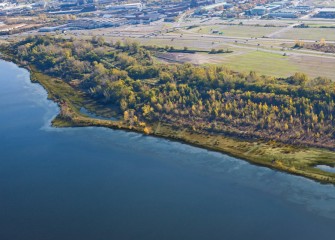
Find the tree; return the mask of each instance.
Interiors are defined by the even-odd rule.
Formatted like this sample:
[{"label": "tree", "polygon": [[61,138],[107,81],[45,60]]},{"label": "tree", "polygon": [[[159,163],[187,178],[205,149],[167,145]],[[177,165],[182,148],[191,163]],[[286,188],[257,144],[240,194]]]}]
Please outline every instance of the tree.
[{"label": "tree", "polygon": [[321,46],[325,46],[326,44],[326,40],[323,38],[321,38],[319,44]]},{"label": "tree", "polygon": [[126,122],[129,118],[129,112],[128,111],[124,111],[124,116],[123,118]]},{"label": "tree", "polygon": [[287,123],[284,124],[284,129],[287,130],[289,129],[289,127]]},{"label": "tree", "polygon": [[304,44],[304,41],[300,40],[295,40],[295,43],[294,48],[303,48]]},{"label": "tree", "polygon": [[306,74],[298,72],[296,72],[290,79],[289,77],[289,82],[293,84],[298,85],[304,86],[305,84],[308,80],[308,76]]},{"label": "tree", "polygon": [[100,46],[104,45],[105,41],[104,37],[100,36],[99,36],[97,40],[97,44]]}]

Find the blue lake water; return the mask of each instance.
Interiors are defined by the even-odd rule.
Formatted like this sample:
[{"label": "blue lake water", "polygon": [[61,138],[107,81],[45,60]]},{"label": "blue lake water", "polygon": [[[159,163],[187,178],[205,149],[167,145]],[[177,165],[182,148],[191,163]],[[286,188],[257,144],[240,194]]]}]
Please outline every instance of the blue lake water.
[{"label": "blue lake water", "polygon": [[335,168],[333,167],[332,167],[325,165],[316,165],[318,166],[314,166],[317,168],[327,172],[335,173]]},{"label": "blue lake water", "polygon": [[132,240],[185,239],[270,240],[300,240],[333,239],[335,235],[335,187],[331,185],[323,185],[307,179],[252,165],[244,161],[221,154],[170,141],[128,132],[99,128],[78,128],[58,129],[50,127],[50,121],[59,111],[56,104],[48,100],[46,92],[40,85],[31,83],[28,72],[11,63],[0,61],[0,240]]}]

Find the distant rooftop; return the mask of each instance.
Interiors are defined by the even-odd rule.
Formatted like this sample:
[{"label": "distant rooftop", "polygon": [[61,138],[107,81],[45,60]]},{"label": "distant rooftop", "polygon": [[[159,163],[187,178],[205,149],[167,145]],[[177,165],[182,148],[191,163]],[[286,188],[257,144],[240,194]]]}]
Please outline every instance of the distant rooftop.
[{"label": "distant rooftop", "polygon": [[335,8],[324,8],[320,9],[319,13],[320,12],[335,12]]},{"label": "distant rooftop", "polygon": [[218,3],[202,7],[202,9],[206,10],[210,10],[215,8],[218,7],[225,6],[223,5],[227,4],[227,2],[222,2]]}]

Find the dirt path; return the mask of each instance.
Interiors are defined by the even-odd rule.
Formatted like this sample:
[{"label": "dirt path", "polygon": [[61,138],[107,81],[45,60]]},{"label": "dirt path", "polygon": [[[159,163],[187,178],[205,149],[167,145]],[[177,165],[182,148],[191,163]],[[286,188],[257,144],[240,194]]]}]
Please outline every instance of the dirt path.
[{"label": "dirt path", "polygon": [[267,35],[268,38],[272,38],[275,37],[275,36],[283,33],[290,30],[296,26],[300,25],[300,23],[296,23],[291,25],[290,25],[279,30]]}]

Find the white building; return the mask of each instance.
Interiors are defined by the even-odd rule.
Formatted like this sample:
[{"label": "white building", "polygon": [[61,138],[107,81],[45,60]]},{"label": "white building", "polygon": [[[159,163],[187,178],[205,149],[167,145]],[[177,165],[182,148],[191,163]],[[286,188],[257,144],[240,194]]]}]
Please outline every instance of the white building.
[{"label": "white building", "polygon": [[130,4],[114,5],[110,5],[106,6],[106,9],[109,10],[133,10],[142,11],[143,7],[143,4],[141,3],[132,3]]}]

